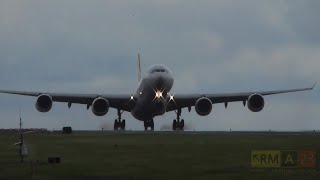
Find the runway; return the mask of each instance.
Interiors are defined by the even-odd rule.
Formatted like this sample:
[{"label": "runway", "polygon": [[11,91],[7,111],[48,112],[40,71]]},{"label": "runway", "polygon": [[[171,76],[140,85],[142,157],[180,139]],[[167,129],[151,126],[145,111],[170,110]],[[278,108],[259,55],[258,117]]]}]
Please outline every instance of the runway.
[{"label": "runway", "polygon": [[[103,133],[118,134],[175,134],[196,135],[202,135],[200,134],[207,135],[255,135],[276,136],[288,136],[297,135],[295,136],[302,135],[320,135],[320,131],[92,131],[80,130],[78,131],[74,131],[74,133],[81,132],[94,132],[98,133],[99,132]],[[57,131],[55,132],[59,132],[61,131]]]}]

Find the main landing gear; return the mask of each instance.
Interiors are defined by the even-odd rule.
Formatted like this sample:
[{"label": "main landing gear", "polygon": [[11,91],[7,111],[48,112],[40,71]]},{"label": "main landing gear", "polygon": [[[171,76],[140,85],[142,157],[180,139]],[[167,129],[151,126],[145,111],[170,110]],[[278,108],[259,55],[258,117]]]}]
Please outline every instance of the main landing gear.
[{"label": "main landing gear", "polygon": [[145,131],[149,130],[148,129],[148,127],[150,127],[152,132],[153,130],[154,132],[154,123],[153,119],[145,121],[144,122]]},{"label": "main landing gear", "polygon": [[184,129],[184,119],[182,119],[180,120],[181,113],[181,109],[177,109],[179,110],[175,111],[177,115],[177,118],[173,120],[173,125],[172,127],[173,131],[177,131],[179,130],[183,131]]},{"label": "main landing gear", "polygon": [[118,109],[118,119],[115,119],[114,124],[114,129],[115,131],[119,130],[120,127],[120,130],[125,130],[125,119],[122,119],[121,121],[121,116],[124,111],[122,111]]}]

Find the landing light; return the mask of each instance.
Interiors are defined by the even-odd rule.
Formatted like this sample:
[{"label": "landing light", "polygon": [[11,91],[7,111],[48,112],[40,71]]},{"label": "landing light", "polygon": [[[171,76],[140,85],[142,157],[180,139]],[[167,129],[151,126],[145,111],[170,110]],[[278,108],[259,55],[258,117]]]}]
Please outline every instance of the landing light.
[{"label": "landing light", "polygon": [[170,98],[169,97],[169,102],[171,102],[171,101],[175,103],[176,104],[174,97],[174,95],[172,95],[168,93],[168,94]]},{"label": "landing light", "polygon": [[173,102],[174,98],[174,95],[170,95],[170,102],[172,100]]},{"label": "landing light", "polygon": [[134,97],[132,96],[131,95],[130,100],[134,100]]},{"label": "landing light", "polygon": [[167,95],[171,98],[169,99],[172,100],[174,96],[175,95],[171,95],[168,91]]},{"label": "landing light", "polygon": [[163,92],[157,91],[156,94],[156,98],[161,98],[163,96],[162,93]]},{"label": "landing light", "polygon": [[164,90],[159,90],[154,88],[155,97],[154,97],[153,101],[156,100],[158,101],[163,98],[163,96]]}]

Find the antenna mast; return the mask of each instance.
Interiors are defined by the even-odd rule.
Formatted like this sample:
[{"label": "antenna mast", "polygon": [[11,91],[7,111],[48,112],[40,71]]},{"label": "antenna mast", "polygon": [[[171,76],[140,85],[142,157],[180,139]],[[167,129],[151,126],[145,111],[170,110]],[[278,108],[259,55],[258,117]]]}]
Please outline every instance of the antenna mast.
[{"label": "antenna mast", "polygon": [[21,134],[22,132],[22,127],[23,123],[22,125],[21,111],[21,106],[19,106],[19,124],[20,130],[19,128],[20,132]]}]

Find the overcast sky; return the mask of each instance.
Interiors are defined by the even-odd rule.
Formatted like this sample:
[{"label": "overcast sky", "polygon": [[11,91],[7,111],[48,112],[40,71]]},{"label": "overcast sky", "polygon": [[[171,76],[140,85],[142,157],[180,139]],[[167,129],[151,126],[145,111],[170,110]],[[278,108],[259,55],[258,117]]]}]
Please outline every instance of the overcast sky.
[{"label": "overcast sky", "polygon": [[[132,94],[137,86],[136,58],[137,52],[141,51],[142,65],[144,71],[153,64],[163,63],[172,69],[175,80],[173,93],[215,93],[266,90],[273,90],[311,86],[320,76],[320,0],[240,0],[202,0],[198,1],[178,0],[127,0],[112,1],[92,0],[58,0],[52,1],[40,0],[36,1],[0,0],[0,89],[59,92]],[[307,130],[320,129],[320,109],[319,86],[314,91],[266,97],[266,107],[261,113],[252,113],[240,103],[231,103],[226,110],[223,104],[213,105],[213,112],[208,117],[199,117],[194,110],[190,113],[184,108],[183,116],[189,129],[204,130]],[[75,105],[69,110],[65,103],[54,103],[53,109],[48,113],[38,113],[34,106],[35,98],[0,94],[0,128],[18,128],[18,110],[20,105],[25,127],[60,129],[64,126],[71,126],[75,129],[97,130],[102,127],[111,128],[117,112],[111,109],[105,117],[96,117],[82,105]],[[155,129],[170,128],[175,115],[171,112],[163,116],[155,118]],[[134,119],[130,113],[124,113],[128,129],[143,130],[143,123]]]}]

